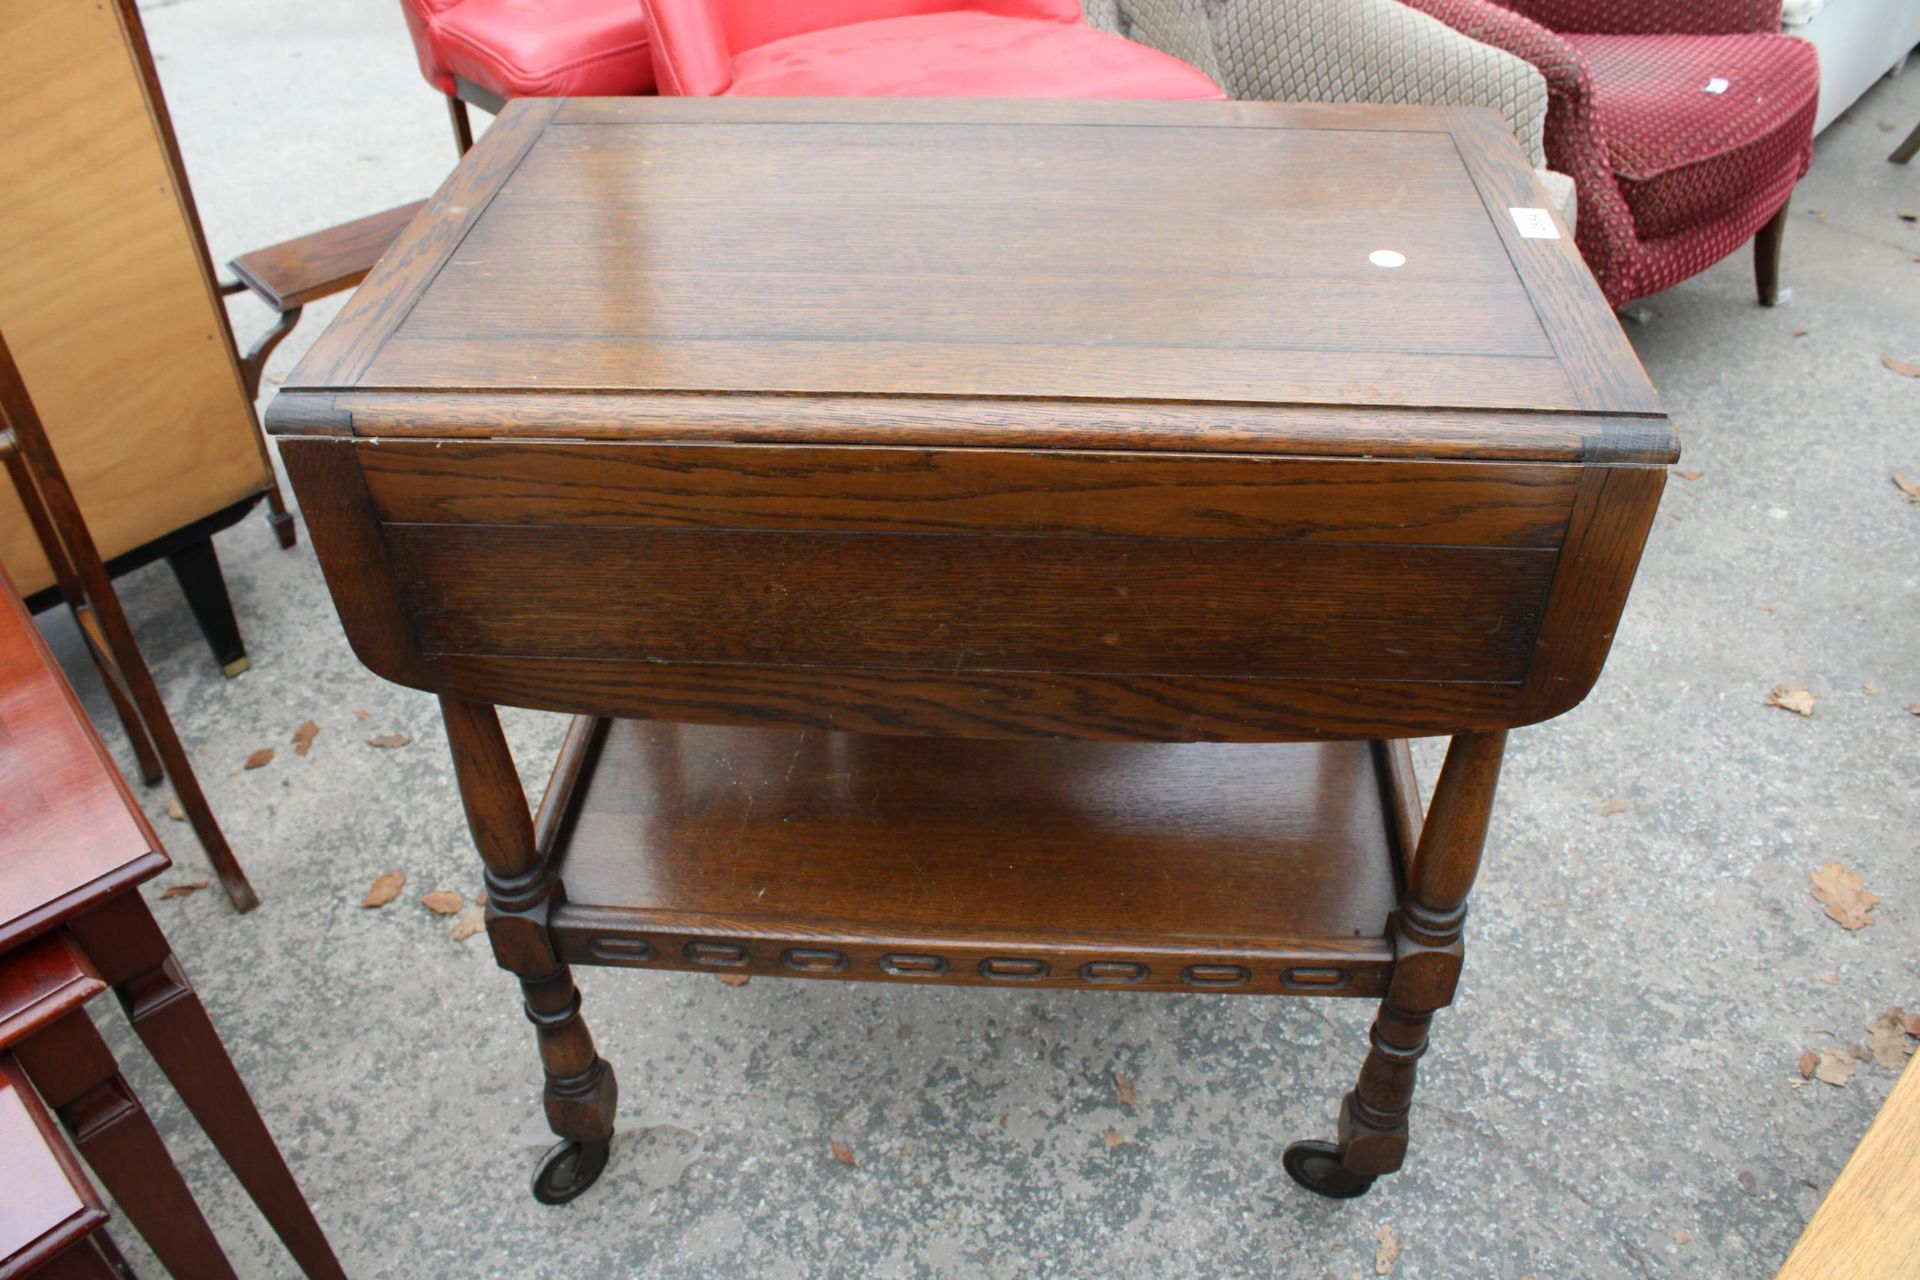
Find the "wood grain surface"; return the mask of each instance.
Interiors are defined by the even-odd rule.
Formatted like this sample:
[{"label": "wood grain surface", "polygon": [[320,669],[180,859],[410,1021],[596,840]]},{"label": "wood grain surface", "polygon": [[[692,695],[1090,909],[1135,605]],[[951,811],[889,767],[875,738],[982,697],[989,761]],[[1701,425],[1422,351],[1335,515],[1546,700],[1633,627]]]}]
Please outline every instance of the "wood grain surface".
[{"label": "wood grain surface", "polygon": [[[554,924],[563,949],[671,968],[742,967],[794,976],[892,977],[1148,989],[1252,988],[1355,995],[1391,961],[1385,933],[1397,892],[1373,750],[1363,743],[1250,747],[998,743],[614,722],[604,730],[558,837],[559,872],[567,892]],[[886,956],[937,956],[945,966],[882,965]]]},{"label": "wood grain surface", "polygon": [[[212,288],[186,186],[150,97],[136,35],[123,24],[121,5],[0,0],[0,79],[18,112],[0,141],[0,244],[0,323],[72,482],[102,555],[108,559],[261,491],[271,481],[262,441],[237,366],[223,309]],[[0,486],[0,559],[28,595],[54,581],[13,492]]]},{"label": "wood grain surface", "polygon": [[1906,1280],[1920,1274],[1920,1057],[1908,1065],[1778,1274],[1777,1280]]}]

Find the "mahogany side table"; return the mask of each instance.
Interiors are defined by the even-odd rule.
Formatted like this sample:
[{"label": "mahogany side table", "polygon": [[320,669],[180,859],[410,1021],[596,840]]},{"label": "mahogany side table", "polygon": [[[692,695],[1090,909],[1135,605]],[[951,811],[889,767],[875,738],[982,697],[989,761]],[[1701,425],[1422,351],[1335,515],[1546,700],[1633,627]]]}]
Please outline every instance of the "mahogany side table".
[{"label": "mahogany side table", "polygon": [[[495,957],[519,978],[540,1048],[555,1146],[534,1180],[543,1201],[577,1196],[605,1165],[616,1087],[582,1020],[573,964],[888,982],[1362,997],[1380,1001],[1370,1046],[1332,1142],[1294,1143],[1283,1165],[1313,1191],[1354,1196],[1403,1163],[1416,1064],[1461,972],[1463,925],[1508,730],[1565,712],[1597,679],[1676,449],[1661,403],[1522,155],[1490,111],[1249,103],[676,99],[513,102],[375,270],[268,411],[349,639],[374,672],[440,697],[486,886]],[[537,818],[529,812],[495,715],[499,703],[577,715]],[[1421,814],[1405,738],[1452,736],[1430,813]]]},{"label": "mahogany side table", "polygon": [[[0,843],[0,966],[50,938],[82,956],[90,977],[115,990],[137,1034],[214,1145],[309,1278],[345,1276],[211,1022],[136,886],[172,864],[88,721],[6,575],[0,569]],[[77,1010],[15,1047],[25,1066],[84,1152],[106,1131],[102,1155],[132,1180],[111,1189],[158,1254],[195,1258],[184,1274],[217,1277],[225,1266],[210,1232],[199,1238],[160,1166],[164,1157],[125,1124],[132,1102],[83,1010]],[[110,1165],[95,1159],[95,1172],[111,1183]]]}]

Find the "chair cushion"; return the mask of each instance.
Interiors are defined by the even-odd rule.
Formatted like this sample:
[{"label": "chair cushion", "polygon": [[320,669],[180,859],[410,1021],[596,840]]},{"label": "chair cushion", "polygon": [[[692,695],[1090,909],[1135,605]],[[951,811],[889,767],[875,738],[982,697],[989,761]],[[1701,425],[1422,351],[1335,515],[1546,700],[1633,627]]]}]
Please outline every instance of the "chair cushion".
[{"label": "chair cushion", "polygon": [[1225,97],[1219,88],[1199,70],[1163,53],[1078,23],[1033,21],[965,10],[870,21],[781,39],[740,53],[735,60],[731,96],[874,96],[1188,99]]},{"label": "chair cushion", "polygon": [[446,70],[504,98],[551,96],[615,96],[651,92],[654,80],[645,13],[639,0],[465,0],[425,16],[416,29],[416,40],[424,36],[431,49],[421,51]]},{"label": "chair cushion", "polygon": [[[1641,239],[1659,239],[1710,222],[1750,200],[1754,192],[1774,186],[1789,170],[1796,179],[1811,159],[1813,118],[1818,96],[1818,61],[1813,46],[1797,38],[1764,33],[1711,36],[1623,36],[1568,34],[1592,72],[1594,110],[1622,193]],[[1723,93],[1705,91],[1714,80],[1727,81]]]}]

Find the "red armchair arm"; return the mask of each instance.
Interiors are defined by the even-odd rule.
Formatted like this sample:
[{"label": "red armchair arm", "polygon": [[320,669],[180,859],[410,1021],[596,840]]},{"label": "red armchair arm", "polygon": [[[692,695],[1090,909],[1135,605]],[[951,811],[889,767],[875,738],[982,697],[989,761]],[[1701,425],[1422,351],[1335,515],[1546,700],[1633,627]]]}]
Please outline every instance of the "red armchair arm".
[{"label": "red armchair arm", "polygon": [[683,96],[713,96],[723,93],[733,82],[733,60],[719,4],[712,0],[643,0],[652,34],[650,50],[660,94]]},{"label": "red armchair arm", "polygon": [[1510,7],[1551,30],[1576,33],[1634,35],[1673,34],[1723,34],[1779,31],[1781,8],[1779,0],[1503,0]]}]

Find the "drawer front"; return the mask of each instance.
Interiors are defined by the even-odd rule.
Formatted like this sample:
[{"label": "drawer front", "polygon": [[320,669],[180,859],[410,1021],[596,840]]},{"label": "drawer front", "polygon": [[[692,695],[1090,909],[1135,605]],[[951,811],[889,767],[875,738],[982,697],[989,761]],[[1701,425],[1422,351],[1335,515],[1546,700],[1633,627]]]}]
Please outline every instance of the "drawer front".
[{"label": "drawer front", "polygon": [[[1658,468],[1606,497],[1586,466],[956,449],[642,444],[286,440],[284,447],[330,579],[379,596],[376,609],[341,607],[351,636],[378,671],[417,686],[505,703],[682,719],[979,735],[1259,739],[1448,731],[1527,719],[1543,651],[1578,678],[1599,664],[1585,614],[1618,610],[1645,525],[1578,559],[1591,584],[1578,615],[1553,601],[1569,587],[1566,548],[1578,525],[1658,497]],[[1556,615],[1578,623],[1556,649],[1548,632]]]}]

